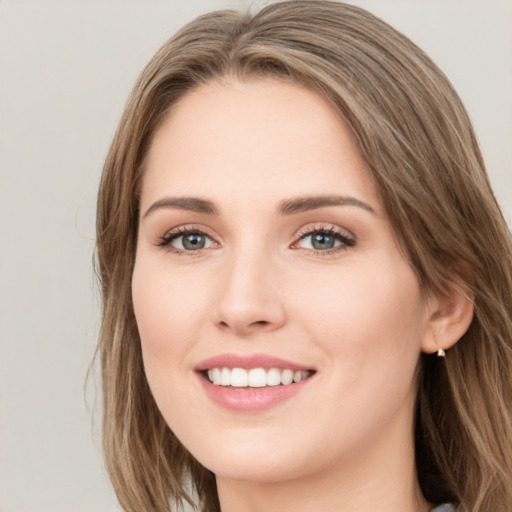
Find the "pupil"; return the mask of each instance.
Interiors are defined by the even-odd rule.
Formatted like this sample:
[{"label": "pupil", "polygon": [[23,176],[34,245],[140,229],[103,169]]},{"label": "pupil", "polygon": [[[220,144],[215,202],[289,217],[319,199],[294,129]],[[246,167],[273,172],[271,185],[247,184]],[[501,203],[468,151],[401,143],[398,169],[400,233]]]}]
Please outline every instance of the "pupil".
[{"label": "pupil", "polygon": [[313,236],[313,242],[312,244],[315,249],[329,249],[334,247],[334,239],[332,236],[320,233]]},{"label": "pupil", "polygon": [[183,245],[185,249],[195,250],[204,248],[205,243],[204,236],[199,234],[189,234],[183,237]]}]

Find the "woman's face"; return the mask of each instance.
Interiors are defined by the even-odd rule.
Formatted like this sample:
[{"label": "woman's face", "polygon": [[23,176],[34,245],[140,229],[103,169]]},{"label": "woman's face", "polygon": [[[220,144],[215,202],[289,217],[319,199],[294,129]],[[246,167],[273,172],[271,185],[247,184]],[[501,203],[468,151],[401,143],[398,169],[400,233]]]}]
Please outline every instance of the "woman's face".
[{"label": "woman's face", "polygon": [[385,462],[387,450],[405,454],[412,441],[412,422],[416,389],[415,371],[423,341],[428,335],[428,317],[416,276],[396,243],[382,203],[347,126],[320,96],[300,86],[269,79],[242,82],[212,83],[195,89],[183,98],[156,133],[149,154],[142,188],[140,225],[132,289],[147,378],[156,402],[171,429],[188,450],[219,477],[268,482],[302,477],[330,469],[357,471],[358,464],[379,457]]}]

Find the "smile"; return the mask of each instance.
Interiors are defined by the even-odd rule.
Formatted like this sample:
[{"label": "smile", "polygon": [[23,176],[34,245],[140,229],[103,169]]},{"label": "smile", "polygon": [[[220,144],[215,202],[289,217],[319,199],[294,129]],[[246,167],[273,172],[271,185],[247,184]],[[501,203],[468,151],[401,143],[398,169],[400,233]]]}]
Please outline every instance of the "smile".
[{"label": "smile", "polygon": [[287,386],[294,383],[298,383],[310,377],[313,372],[309,370],[301,370],[270,368],[253,368],[249,370],[242,368],[216,367],[205,371],[205,375],[212,384],[219,386],[242,388],[260,388],[278,386]]},{"label": "smile", "polygon": [[315,380],[317,369],[266,354],[221,354],[202,361],[194,367],[195,373],[206,395],[216,406],[240,413],[254,413],[272,408],[282,402],[286,401],[299,394]]}]

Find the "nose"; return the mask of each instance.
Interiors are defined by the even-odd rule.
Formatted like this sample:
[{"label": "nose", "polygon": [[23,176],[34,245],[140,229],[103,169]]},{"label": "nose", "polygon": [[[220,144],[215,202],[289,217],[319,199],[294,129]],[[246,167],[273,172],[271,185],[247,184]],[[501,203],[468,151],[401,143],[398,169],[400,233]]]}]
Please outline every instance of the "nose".
[{"label": "nose", "polygon": [[214,321],[219,329],[241,336],[276,330],[285,323],[285,310],[283,302],[283,291],[274,277],[275,273],[270,257],[255,249],[237,253],[227,261],[221,276],[219,292]]}]

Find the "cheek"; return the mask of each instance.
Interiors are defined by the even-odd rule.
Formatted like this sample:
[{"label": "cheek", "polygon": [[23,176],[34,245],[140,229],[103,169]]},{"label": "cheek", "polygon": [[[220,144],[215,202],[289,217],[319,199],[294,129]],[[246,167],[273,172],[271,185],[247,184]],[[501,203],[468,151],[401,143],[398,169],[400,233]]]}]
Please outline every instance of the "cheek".
[{"label": "cheek", "polygon": [[142,260],[136,263],[132,279],[132,295],[136,320],[140,336],[144,368],[147,380],[155,401],[168,424],[179,431],[187,431],[188,422],[196,413],[188,390],[182,384],[189,378],[192,364],[190,352],[198,341],[197,330],[193,326],[201,325],[201,316],[203,295],[197,292],[193,283],[186,279],[181,279],[153,261],[149,265]]},{"label": "cheek", "polygon": [[172,279],[168,272],[153,262],[149,265],[141,261],[136,263],[132,279],[132,295],[136,320],[140,338],[145,373],[154,398],[165,417],[180,398],[173,395],[173,391],[179,388],[177,379],[189,370],[187,356],[195,341],[193,330],[190,326],[194,325],[198,322],[200,296],[193,293],[194,287],[183,287],[179,281]]},{"label": "cheek", "polygon": [[204,294],[195,287],[194,280],[182,279],[161,268],[156,264],[148,265],[142,262],[136,264],[132,279],[132,295],[136,319],[143,348],[157,355],[162,355],[170,351],[178,351],[192,341],[191,337],[193,330],[191,326],[196,325],[203,309]]},{"label": "cheek", "polygon": [[[402,418],[400,411],[410,411],[416,392],[416,371],[425,327],[422,295],[414,271],[404,264],[396,265],[387,264],[385,272],[377,266],[367,266],[360,273],[355,266],[335,279],[325,280],[322,287],[315,287],[313,292],[303,299],[301,330],[307,330],[310,339],[322,350],[324,364],[322,378],[325,382],[323,400],[326,405],[322,412],[311,410],[310,414],[317,416],[318,422],[311,424],[310,431],[318,427],[317,437],[325,438],[324,425],[333,425],[328,435],[333,447],[339,442],[338,433],[343,432],[347,446],[352,443],[358,446],[361,441],[376,436],[394,416]],[[357,425],[347,424],[347,418],[357,418]]]},{"label": "cheek", "polygon": [[334,374],[344,376],[348,380],[370,383],[380,380],[393,385],[400,377],[403,383],[413,375],[421,350],[421,343],[425,330],[425,325],[422,294],[414,271],[403,261],[381,261],[371,265],[365,265],[363,269],[353,266],[338,276],[317,284],[303,300],[301,316],[297,315],[310,337],[323,347],[332,366],[336,367]]}]

